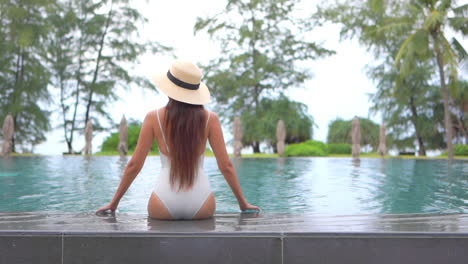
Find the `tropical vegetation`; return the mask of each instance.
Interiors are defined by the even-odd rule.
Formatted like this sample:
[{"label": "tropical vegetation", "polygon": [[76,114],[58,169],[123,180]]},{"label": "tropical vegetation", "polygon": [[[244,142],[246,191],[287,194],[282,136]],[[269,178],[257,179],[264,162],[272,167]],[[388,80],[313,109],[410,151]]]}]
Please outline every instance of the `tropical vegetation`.
[{"label": "tropical vegetation", "polygon": [[133,8],[129,0],[23,0],[19,1],[7,0],[0,0],[0,95],[0,121],[8,114],[12,114],[16,129],[14,146],[20,146],[24,149],[31,151],[35,145],[45,141],[45,133],[51,129],[50,118],[53,111],[60,116],[59,126],[63,129],[64,139],[69,153],[74,153],[73,141],[77,133],[82,133],[88,120],[92,120],[94,130],[98,131],[110,126],[112,121],[106,107],[117,99],[117,89],[126,89],[132,84],[151,89],[155,88],[147,78],[143,78],[129,70],[130,66],[138,61],[139,56],[148,51],[155,52],[165,52],[171,49],[158,43],[145,41],[138,37],[139,27],[147,21],[137,9]]},{"label": "tropical vegetation", "polygon": [[[333,54],[334,52],[321,46],[318,42],[307,40],[303,31],[303,25],[297,16],[298,0],[228,0],[225,9],[217,15],[198,19],[194,27],[195,33],[202,31],[207,33],[220,44],[221,55],[214,59],[205,68],[205,79],[210,88],[218,106],[222,107],[221,118],[226,123],[231,122],[235,116],[240,116],[244,126],[244,132],[247,138],[244,142],[245,146],[251,146],[254,153],[260,152],[260,143],[264,141],[272,141],[269,133],[265,135],[263,127],[265,123],[256,121],[264,119],[265,107],[278,106],[285,102],[281,96],[283,91],[300,85],[312,75],[309,71],[299,66],[300,62],[312,60]],[[309,126],[301,134],[307,134],[313,127]],[[304,116],[300,108],[296,116]],[[289,135],[290,139],[297,135]],[[307,123],[312,125],[312,119]],[[272,102],[278,100],[283,102]]]},{"label": "tropical vegetation", "polygon": [[[302,86],[313,74],[304,64],[333,55],[334,51],[317,42],[311,31],[327,23],[334,23],[341,26],[340,37],[355,39],[376,57],[366,67],[367,76],[375,83],[376,91],[368,96],[371,102],[370,114],[380,114],[387,130],[387,147],[401,150],[416,150],[420,156],[425,156],[430,149],[446,149],[447,156],[466,155],[468,139],[468,108],[467,53],[460,40],[468,35],[468,5],[454,0],[406,0],[396,1],[374,0],[348,0],[327,2],[315,9],[298,0],[226,0],[226,7],[217,14],[197,18],[194,27],[194,34],[206,33],[220,48],[221,54],[202,67],[205,73],[204,78],[212,93],[215,111],[219,113],[223,124],[229,125],[236,116],[241,118],[244,137],[242,143],[257,155],[262,150],[276,153],[276,124],[281,118],[286,126],[286,156],[302,156],[350,155],[351,149],[351,121],[338,118],[330,122],[326,144],[311,140],[317,126],[306,104],[294,101],[286,96],[290,90]],[[0,121],[11,113],[15,124],[14,151],[32,152],[35,146],[46,140],[46,133],[57,126],[63,131],[63,140],[69,154],[77,152],[74,145],[76,137],[83,133],[87,120],[92,121],[95,132],[115,128],[107,108],[118,99],[118,91],[134,86],[154,91],[155,87],[146,79],[130,70],[144,53],[170,53],[172,49],[156,42],[149,42],[139,36],[139,29],[148,20],[127,0],[0,0]],[[361,131],[361,146],[368,146],[370,151],[376,151],[379,141],[379,125],[366,118],[360,117]],[[114,133],[102,144],[102,152],[116,151],[118,134]],[[129,151],[135,146],[140,124],[135,123],[129,126]]]},{"label": "tropical vegetation", "polygon": [[[393,90],[404,89],[409,89],[408,94],[395,96],[399,99],[385,102],[388,107],[393,103],[407,104],[412,95],[417,96],[421,95],[429,97],[438,96],[432,103],[436,103],[441,99],[443,107],[443,122],[444,142],[447,147],[448,157],[453,159],[453,127],[458,123],[460,129],[465,128],[465,124],[460,125],[461,120],[453,121],[452,108],[459,109],[454,103],[465,103],[464,99],[459,100],[462,88],[458,81],[459,77],[458,69],[467,56],[467,52],[460,43],[455,34],[466,36],[468,32],[468,4],[458,5],[457,1],[447,0],[416,0],[394,1],[374,0],[368,1],[348,0],[343,2],[323,7],[314,15],[315,19],[335,22],[342,25],[341,37],[359,38],[360,43],[371,49],[377,57],[391,56],[391,61],[385,61],[386,70],[384,70],[385,78],[390,78]],[[406,119],[407,124],[411,124],[418,132],[414,136],[418,142],[421,154],[425,154],[424,136],[420,132],[427,129],[424,123],[424,117],[420,118],[411,113],[411,118]],[[437,135],[437,122],[429,128],[430,134]],[[378,68],[370,72],[380,83]],[[384,97],[380,94],[375,97],[377,104],[381,104]],[[392,114],[384,113],[385,122],[392,118]],[[413,105],[422,104],[427,106],[427,102],[414,102]],[[426,81],[420,87],[416,84],[422,80]],[[381,89],[388,89],[388,85],[380,85]],[[394,128],[392,123],[391,128],[398,130],[398,123]],[[455,32],[450,39],[449,32]],[[426,88],[423,92],[414,90]],[[384,108],[377,105],[375,109]],[[438,114],[433,113],[436,118]],[[433,88],[437,85],[438,89]]]},{"label": "tropical vegetation", "polygon": [[[128,135],[127,144],[129,153],[131,153],[135,150],[138,140],[141,128],[141,122],[132,119],[128,126]],[[119,141],[120,133],[117,132],[113,133],[104,140],[101,146],[101,152],[108,153],[113,153],[117,154],[118,152]],[[154,153],[159,153],[158,145],[156,141],[150,151]]]},{"label": "tropical vegetation", "polygon": [[[336,144],[352,144],[352,139],[351,135],[352,127],[352,120],[345,120],[338,118],[330,122],[328,130],[327,143]],[[365,146],[369,146],[373,151],[377,150],[379,142],[379,136],[380,130],[379,125],[369,119],[365,118],[359,118],[360,124],[361,138],[360,145],[364,147]]]}]

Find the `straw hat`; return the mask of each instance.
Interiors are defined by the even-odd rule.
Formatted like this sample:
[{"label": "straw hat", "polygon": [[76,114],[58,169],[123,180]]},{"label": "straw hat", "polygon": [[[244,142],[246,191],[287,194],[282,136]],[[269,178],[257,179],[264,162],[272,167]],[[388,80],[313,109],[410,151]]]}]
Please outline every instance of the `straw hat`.
[{"label": "straw hat", "polygon": [[207,86],[202,81],[201,83],[202,71],[196,65],[188,61],[176,60],[171,66],[168,72],[157,75],[153,77],[153,81],[160,90],[169,97],[178,101],[190,104],[199,105],[210,103],[210,93]]}]

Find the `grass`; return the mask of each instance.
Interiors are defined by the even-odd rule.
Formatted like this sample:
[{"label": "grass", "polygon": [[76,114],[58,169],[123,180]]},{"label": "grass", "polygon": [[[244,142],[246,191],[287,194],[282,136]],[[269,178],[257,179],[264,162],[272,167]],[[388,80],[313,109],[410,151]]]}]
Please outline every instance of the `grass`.
[{"label": "grass", "polygon": [[[102,152],[97,152],[92,155],[94,156],[118,156],[121,154],[117,151],[100,151]],[[151,152],[150,151],[149,156],[159,156],[159,152]],[[134,153],[134,151],[129,151],[127,154],[127,156],[132,156]]]},{"label": "grass", "polygon": [[[381,158],[381,155],[377,153],[362,153],[361,152],[360,157],[371,158]],[[352,157],[352,154],[330,154],[326,157],[341,157],[345,158]],[[387,155],[383,156],[386,158],[390,158],[393,156]]]},{"label": "grass", "polygon": [[[121,154],[117,151],[101,151],[93,154],[93,156],[118,156]],[[214,153],[208,150],[205,152],[205,156],[212,157],[214,157]],[[159,152],[158,151],[154,151],[149,153],[149,156],[159,156]],[[127,152],[127,156],[132,156],[134,153],[133,149],[132,151]]]},{"label": "grass", "polygon": [[[241,155],[241,157],[246,158],[276,158],[281,157],[277,154],[271,154],[259,153],[256,153],[252,154],[245,154]],[[230,156],[233,156],[233,154],[230,154]]]},{"label": "grass", "polygon": [[[447,154],[442,154],[442,155],[431,157],[423,156],[401,155],[397,156],[385,155],[384,158],[391,158],[414,159],[447,159]],[[281,157],[277,154],[254,153],[256,154],[244,154],[240,157],[245,158],[276,158]],[[119,156],[120,154],[116,151],[106,151],[104,152],[98,152],[93,154],[93,156]],[[380,158],[380,155],[376,153],[361,153],[360,156],[362,158]],[[350,154],[331,154],[326,157],[339,158],[350,158],[353,156]],[[11,153],[10,156],[44,156],[40,154],[30,153]],[[214,153],[210,151],[206,151],[204,156],[210,157],[214,157]],[[468,156],[462,156],[456,155],[455,158],[458,159],[468,159]],[[152,156],[159,156],[159,152],[150,152],[149,155]],[[129,151],[126,156],[132,156],[134,153],[134,151]],[[233,153],[228,155],[231,157],[234,157]],[[0,156],[4,156],[1,153]]]},{"label": "grass", "polygon": [[[41,156],[40,154],[30,153],[11,153],[10,156]],[[0,156],[2,156],[4,155],[0,153]]]}]

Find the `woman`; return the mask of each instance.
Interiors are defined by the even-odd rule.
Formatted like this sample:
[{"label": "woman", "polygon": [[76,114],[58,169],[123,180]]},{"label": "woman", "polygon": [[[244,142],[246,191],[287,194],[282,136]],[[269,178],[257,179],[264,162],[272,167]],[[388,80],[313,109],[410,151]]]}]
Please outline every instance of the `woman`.
[{"label": "woman", "polygon": [[259,207],[249,204],[243,194],[234,169],[227,154],[220,122],[216,114],[205,110],[202,105],[210,102],[210,94],[206,85],[201,82],[202,71],[194,64],[184,61],[176,61],[170,68],[167,73],[157,76],[154,80],[158,88],[170,98],[166,107],[147,114],[144,120],[135,152],[127,166],[120,184],[110,204],[101,208],[96,212],[102,212],[108,210],[115,211],[120,200],[142,168],[147,155],[156,138],[159,145],[162,168],[148,203],[148,212],[150,217],[163,220],[182,219],[202,219],[212,217],[215,211],[215,200],[207,176],[203,171],[203,159],[207,140],[209,141],[217,160],[218,166],[232,190],[238,201],[241,210],[260,210]]}]

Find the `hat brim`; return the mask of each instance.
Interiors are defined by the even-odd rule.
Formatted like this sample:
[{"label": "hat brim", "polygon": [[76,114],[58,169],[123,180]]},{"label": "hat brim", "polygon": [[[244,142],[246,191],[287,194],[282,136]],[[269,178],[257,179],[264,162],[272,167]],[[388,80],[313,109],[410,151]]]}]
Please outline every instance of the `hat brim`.
[{"label": "hat brim", "polygon": [[209,103],[211,99],[210,93],[207,86],[202,82],[197,90],[192,90],[181,87],[175,84],[167,77],[167,73],[162,74],[158,74],[152,77],[153,82],[157,87],[160,90],[169,97],[175,100],[186,103],[191,104],[197,105],[201,105]]}]

